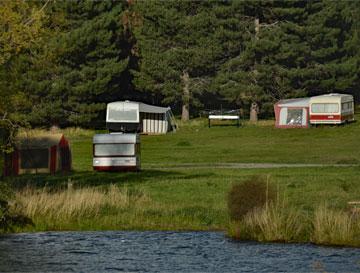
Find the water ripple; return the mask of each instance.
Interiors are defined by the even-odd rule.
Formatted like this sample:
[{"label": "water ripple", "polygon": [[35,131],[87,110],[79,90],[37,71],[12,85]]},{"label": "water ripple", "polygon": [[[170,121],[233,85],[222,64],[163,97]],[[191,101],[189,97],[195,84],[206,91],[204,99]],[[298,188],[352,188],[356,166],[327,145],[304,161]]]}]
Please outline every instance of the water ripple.
[{"label": "water ripple", "polygon": [[0,272],[123,272],[251,272],[360,272],[360,250],[353,248],[341,248],[321,247],[308,244],[260,244],[252,242],[237,242],[225,237],[222,233],[212,232],[116,232],[57,232],[27,233],[0,236]]}]

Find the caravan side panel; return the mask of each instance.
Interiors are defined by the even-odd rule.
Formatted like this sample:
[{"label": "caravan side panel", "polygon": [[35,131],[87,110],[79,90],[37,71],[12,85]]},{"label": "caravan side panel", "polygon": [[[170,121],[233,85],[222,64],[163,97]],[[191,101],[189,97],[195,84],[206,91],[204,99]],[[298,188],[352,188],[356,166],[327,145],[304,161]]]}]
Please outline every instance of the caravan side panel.
[{"label": "caravan side panel", "polygon": [[329,94],[311,98],[310,105],[310,124],[341,124],[350,121],[354,120],[353,96],[349,95],[341,94]]}]

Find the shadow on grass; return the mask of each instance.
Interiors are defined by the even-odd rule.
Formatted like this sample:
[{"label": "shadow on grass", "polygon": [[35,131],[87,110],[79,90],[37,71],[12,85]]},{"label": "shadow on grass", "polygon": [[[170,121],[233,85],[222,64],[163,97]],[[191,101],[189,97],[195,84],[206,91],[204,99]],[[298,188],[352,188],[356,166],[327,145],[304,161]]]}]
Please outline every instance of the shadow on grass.
[{"label": "shadow on grass", "polygon": [[45,186],[50,189],[60,189],[68,187],[69,182],[75,187],[104,186],[112,184],[131,183],[146,183],[164,180],[184,180],[198,178],[204,178],[212,176],[213,174],[208,172],[201,174],[191,174],[184,172],[157,170],[143,170],[139,172],[97,172],[93,171],[79,172],[74,171],[68,174],[58,174],[54,175],[44,174],[23,175],[15,177],[7,178],[14,187],[16,189],[21,189],[27,187],[40,188]]}]

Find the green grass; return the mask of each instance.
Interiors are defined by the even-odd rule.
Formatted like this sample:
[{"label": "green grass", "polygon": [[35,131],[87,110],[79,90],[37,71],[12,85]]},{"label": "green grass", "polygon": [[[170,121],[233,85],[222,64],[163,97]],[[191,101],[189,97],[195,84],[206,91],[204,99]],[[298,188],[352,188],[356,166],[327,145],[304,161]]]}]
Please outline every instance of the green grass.
[{"label": "green grass", "polygon": [[[307,129],[280,129],[274,128],[273,124],[266,123],[262,126],[248,125],[238,128],[234,126],[225,127],[221,126],[207,127],[206,120],[196,120],[191,124],[181,127],[177,132],[164,135],[141,135],[141,146],[142,151],[141,160],[144,167],[150,164],[164,165],[180,163],[301,163],[328,164],[360,164],[360,147],[359,142],[360,126],[358,122],[342,126],[330,126],[314,127]],[[74,159],[74,169],[78,171],[91,171],[92,157],[92,138],[90,134],[81,136],[70,136]]]},{"label": "green grass", "polygon": [[76,218],[64,223],[60,218],[58,222],[51,223],[44,217],[35,220],[36,226],[30,230],[57,229],[150,229],[163,230],[212,230],[217,229],[226,230],[230,223],[226,203],[226,196],[232,183],[238,183],[247,179],[253,175],[270,175],[272,183],[279,187],[280,197],[286,199],[289,204],[305,211],[312,211],[326,202],[331,208],[342,209],[346,207],[348,201],[357,200],[360,195],[359,179],[360,171],[359,167],[350,167],[348,168],[328,168],[253,170],[212,169],[164,171],[146,170],[139,173],[95,173],[91,172],[75,173],[70,176],[36,176],[26,176],[18,177],[14,182],[19,189],[26,184],[33,188],[42,188],[46,183],[49,190],[58,191],[66,188],[69,178],[75,188],[99,187],[106,188],[110,185],[115,184],[134,192],[143,192],[148,196],[150,201],[140,210],[129,207],[118,211],[107,210],[93,218]]},{"label": "green grass", "polygon": [[142,154],[142,171],[137,173],[109,173],[92,171],[92,132],[83,130],[69,130],[65,132],[70,139],[73,156],[73,172],[68,175],[27,175],[14,178],[11,182],[19,191],[27,185],[33,189],[42,189],[45,185],[52,193],[66,190],[68,182],[72,183],[75,189],[93,187],[105,189],[114,184],[131,192],[141,192],[150,198],[144,207],[130,206],[120,209],[104,208],[100,214],[69,218],[48,219],[44,216],[34,217],[35,226],[24,230],[99,230],[114,229],[169,230],[226,230],[231,225],[225,200],[232,183],[239,183],[254,175],[270,175],[271,180],[279,189],[282,199],[299,210],[311,213],[324,203],[333,209],[345,209],[348,201],[358,200],[360,195],[360,167],[329,167],[266,169],[215,169],[210,168],[156,169],[158,167],[181,163],[310,163],[333,164],[339,163],[356,164],[360,163],[360,146],[358,142],[360,131],[360,123],[355,123],[338,127],[321,127],[305,129],[275,129],[269,121],[260,126],[248,125],[239,128],[228,126],[207,128],[206,120],[197,120],[187,125],[183,125],[177,132],[159,136],[141,136]]},{"label": "green grass", "polygon": [[[277,129],[272,126],[265,126],[261,127],[249,126],[240,128],[232,127],[216,127],[208,128],[204,127],[192,128],[183,128],[176,133],[165,136],[147,136],[142,138],[143,151],[142,158],[144,164],[151,163],[208,162],[277,163],[360,163],[360,145],[358,145],[358,138],[360,131],[358,124],[352,124],[348,126],[285,130]],[[179,144],[187,142],[186,146]]]}]

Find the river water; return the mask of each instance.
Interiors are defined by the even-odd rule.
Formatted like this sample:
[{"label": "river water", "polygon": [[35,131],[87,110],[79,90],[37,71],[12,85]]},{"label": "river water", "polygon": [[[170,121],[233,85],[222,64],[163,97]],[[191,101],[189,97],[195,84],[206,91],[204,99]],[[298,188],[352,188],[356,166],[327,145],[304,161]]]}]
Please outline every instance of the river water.
[{"label": "river water", "polygon": [[263,244],[251,242],[237,242],[225,237],[223,233],[217,232],[143,232],[109,231],[107,232],[60,232],[30,233],[7,235],[0,236],[0,272],[111,272],[115,271],[130,272],[360,272],[360,249],[346,248],[321,247],[308,244]]}]

